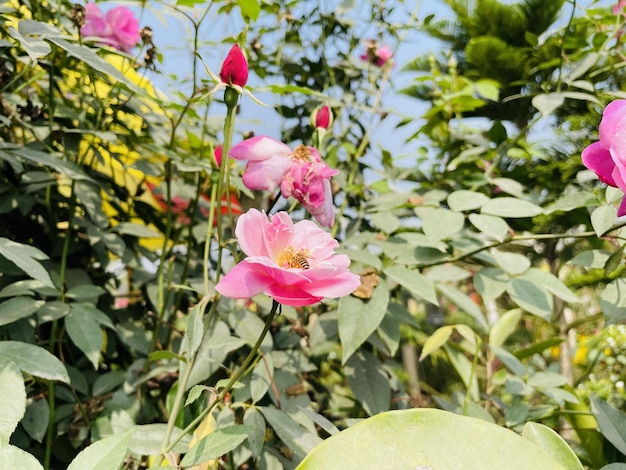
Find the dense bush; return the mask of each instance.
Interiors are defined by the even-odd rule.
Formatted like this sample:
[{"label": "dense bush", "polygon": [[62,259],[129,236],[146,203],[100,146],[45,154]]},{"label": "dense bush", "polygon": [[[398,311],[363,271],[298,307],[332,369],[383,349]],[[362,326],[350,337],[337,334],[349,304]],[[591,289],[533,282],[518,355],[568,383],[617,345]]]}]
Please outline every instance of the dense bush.
[{"label": "dense bush", "polygon": [[[575,2],[530,0],[516,2],[444,0],[450,18],[425,17],[402,2],[204,2],[89,4],[11,0],[0,8],[0,388],[0,459],[7,468],[311,468],[364,468],[355,462],[387,462],[390,468],[501,468],[504,450],[520,458],[509,468],[623,468],[626,461],[626,310],[622,197],[626,188],[621,119],[626,5],[592,5],[582,11]],[[143,21],[148,10],[186,25],[189,48],[176,52]],[[440,49],[400,63],[397,52],[418,31],[437,39]],[[426,113],[399,114],[385,103],[400,96]],[[190,76],[172,69],[169,62],[177,53],[189,56]],[[276,126],[270,136],[256,135],[252,115]],[[214,26],[228,23],[229,37],[215,38]],[[379,128],[393,128],[385,138],[373,137]],[[169,96],[153,84],[169,81]]]}]

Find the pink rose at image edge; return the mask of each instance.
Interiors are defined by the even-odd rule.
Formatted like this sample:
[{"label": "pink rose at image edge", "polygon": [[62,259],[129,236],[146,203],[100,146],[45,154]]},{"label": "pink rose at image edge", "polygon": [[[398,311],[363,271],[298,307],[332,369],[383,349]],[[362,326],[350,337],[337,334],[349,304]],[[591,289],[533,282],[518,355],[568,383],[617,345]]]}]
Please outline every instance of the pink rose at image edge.
[{"label": "pink rose at image edge", "polygon": [[[584,165],[595,173],[601,181],[611,186],[616,187],[626,193],[626,100],[615,100],[605,107],[599,129],[600,140],[586,147],[582,153],[582,160]],[[626,215],[626,195],[618,208],[618,216]]]},{"label": "pink rose at image edge", "polygon": [[242,179],[245,186],[250,189],[272,191],[279,187],[283,196],[287,198],[292,196],[324,226],[332,226],[334,222],[334,211],[330,181],[330,177],[338,173],[323,163],[317,150],[311,147],[299,146],[294,152],[290,147],[283,143],[267,136],[257,136],[234,145],[229,153],[230,157],[239,160],[248,160]]},{"label": "pink rose at image edge", "polygon": [[626,0],[620,0],[613,8],[613,14],[617,15],[623,12],[625,7],[626,7]]},{"label": "pink rose at image edge", "polygon": [[231,48],[220,69],[220,79],[227,85],[236,85],[242,87],[246,85],[248,78],[248,67],[246,59],[239,45],[235,43]]},{"label": "pink rose at image edge", "polygon": [[141,37],[139,29],[139,24],[131,10],[123,6],[116,7],[110,10],[105,15],[95,3],[87,3],[86,8],[85,24],[80,31],[85,36],[92,36],[101,38],[108,44],[122,51],[127,52],[140,41]]},{"label": "pink rose at image edge", "polygon": [[351,294],[360,284],[360,277],[348,270],[350,259],[345,255],[337,255],[333,252],[339,245],[337,241],[311,221],[306,220],[294,223],[286,212],[281,212],[268,216],[254,208],[239,217],[235,232],[242,250],[248,257],[233,267],[216,285],[217,292],[227,297],[242,299],[250,298],[260,293],[264,293],[283,305],[296,306],[312,305],[327,297],[340,297]]}]

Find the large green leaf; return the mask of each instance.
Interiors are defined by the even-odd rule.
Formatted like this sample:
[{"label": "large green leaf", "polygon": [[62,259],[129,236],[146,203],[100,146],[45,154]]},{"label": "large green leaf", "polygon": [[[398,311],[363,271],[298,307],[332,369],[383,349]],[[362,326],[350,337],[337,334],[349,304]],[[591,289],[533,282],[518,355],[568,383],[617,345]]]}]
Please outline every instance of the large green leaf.
[{"label": "large green leaf", "polygon": [[345,364],[350,357],[367,339],[379,326],[386,312],[389,301],[389,292],[385,284],[381,284],[373,291],[372,298],[368,300],[363,300],[350,296],[343,297],[339,302],[338,311],[338,320],[339,334],[343,348],[343,352],[342,363]]},{"label": "large green leaf", "polygon": [[622,454],[626,455],[626,413],[618,409],[613,407],[605,401],[597,398],[591,398],[592,411],[597,421],[601,432],[605,438],[619,450]]},{"label": "large green leaf", "polygon": [[553,298],[541,287],[535,283],[526,279],[516,278],[512,279],[506,290],[517,305],[527,311],[547,321],[550,321],[553,309]]},{"label": "large green leaf", "polygon": [[281,410],[267,407],[260,407],[259,409],[267,421],[276,432],[279,437],[298,457],[303,458],[314,448],[321,442],[320,438],[303,427],[293,420],[288,414]]},{"label": "large green leaf", "polygon": [[389,378],[382,368],[382,365],[378,359],[367,351],[361,351],[352,356],[345,366],[345,375],[355,395],[356,399],[360,402],[364,409],[370,416],[388,410],[391,396],[391,391],[389,383]]},{"label": "large green leaf", "polygon": [[464,218],[463,214],[446,209],[426,207],[420,207],[415,209],[416,214],[422,219],[422,228],[425,234],[430,238],[436,240],[444,240],[459,232],[464,227]]},{"label": "large green leaf", "polygon": [[4,362],[9,359],[14,362],[18,368],[34,376],[50,380],[57,380],[70,384],[70,379],[66,369],[62,362],[44,348],[34,345],[17,341],[0,341],[0,362]]},{"label": "large green leaf", "polygon": [[73,343],[82,351],[96,370],[98,367],[100,352],[104,344],[104,340],[100,324],[90,315],[85,313],[85,311],[77,311],[72,309],[71,313],[65,317],[65,326],[68,334]]},{"label": "large green leaf", "polygon": [[0,464],[3,469],[36,470],[43,470],[43,466],[39,462],[33,455],[15,446],[0,442]]},{"label": "large green leaf", "polygon": [[128,444],[133,433],[134,429],[131,428],[125,432],[111,435],[92,444],[80,452],[74,459],[67,468],[67,470],[117,470],[121,465],[126,455]]},{"label": "large green leaf", "polygon": [[606,318],[608,324],[615,323],[626,320],[626,279],[620,278],[608,284],[600,296],[602,310]]},{"label": "large green leaf", "polygon": [[433,409],[410,409],[412,410],[391,411],[374,416],[327,439],[310,453],[296,469],[301,470],[338,469],[346,470],[377,469],[487,470],[569,470],[558,461],[558,456],[553,456],[540,447],[509,430],[482,420]]},{"label": "large green leaf", "polygon": [[34,247],[16,242],[0,236],[0,254],[12,262],[29,276],[42,282],[48,286],[54,287],[48,272],[38,261],[48,259],[47,255]]},{"label": "large green leaf", "polygon": [[384,272],[388,277],[395,281],[411,293],[435,305],[438,305],[437,295],[434,286],[430,280],[416,270],[412,270],[399,265],[395,265],[385,269]]},{"label": "large green leaf", "polygon": [[543,211],[540,207],[528,201],[512,197],[501,197],[492,199],[483,205],[480,211],[485,214],[496,216],[512,218],[518,218],[533,217],[542,213]]},{"label": "large green leaf", "polygon": [[523,427],[522,437],[538,445],[551,455],[555,457],[567,470],[584,470],[582,465],[571,447],[552,429],[542,424],[533,422],[527,422]]},{"label": "large green leaf", "polygon": [[38,310],[44,303],[44,301],[36,300],[31,297],[22,296],[18,296],[5,301],[5,302],[0,303],[0,326],[12,323],[22,318],[25,318],[30,316]]},{"label": "large green leaf", "polygon": [[233,425],[217,429],[196,443],[185,456],[181,462],[181,466],[188,466],[201,464],[220,457],[237,448],[243,441],[247,439],[249,434],[254,431],[254,427],[243,425]]},{"label": "large green leaf", "polygon": [[0,401],[0,445],[4,444],[8,444],[10,437],[24,415],[26,407],[26,392],[23,378],[21,372],[12,361],[2,361],[0,369],[0,396],[3,398]]}]

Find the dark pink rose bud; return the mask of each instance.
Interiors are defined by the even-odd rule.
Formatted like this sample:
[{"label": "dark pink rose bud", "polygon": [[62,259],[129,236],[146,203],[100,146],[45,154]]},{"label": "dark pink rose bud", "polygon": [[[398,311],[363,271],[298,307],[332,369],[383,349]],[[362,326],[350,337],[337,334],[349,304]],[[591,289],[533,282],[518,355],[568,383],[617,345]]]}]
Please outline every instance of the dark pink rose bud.
[{"label": "dark pink rose bud", "polygon": [[221,167],[222,155],[222,145],[218,145],[214,150],[214,156],[216,163],[218,167]]},{"label": "dark pink rose bud", "polygon": [[332,125],[333,117],[332,112],[328,106],[323,106],[315,110],[312,116],[313,118],[314,128],[320,128],[327,129]]},{"label": "dark pink rose bud", "polygon": [[238,44],[234,44],[228,54],[222,65],[220,72],[220,77],[223,83],[230,85],[236,85],[242,87],[246,85],[248,78],[248,66],[244,55],[239,45]]}]

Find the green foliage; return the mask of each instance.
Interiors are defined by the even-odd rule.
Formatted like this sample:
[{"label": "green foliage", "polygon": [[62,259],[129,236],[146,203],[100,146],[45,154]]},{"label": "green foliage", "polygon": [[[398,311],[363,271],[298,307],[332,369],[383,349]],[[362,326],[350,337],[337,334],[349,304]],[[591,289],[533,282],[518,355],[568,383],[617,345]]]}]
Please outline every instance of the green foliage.
[{"label": "green foliage", "polygon": [[[144,468],[148,466],[260,468],[402,467],[475,468],[617,468],[625,458],[624,411],[624,223],[616,217],[621,191],[602,188],[578,158],[597,126],[603,104],[623,95],[623,16],[600,7],[571,15],[572,4],[561,1],[446,0],[456,16],[446,23],[407,12],[402,2],[334,2],[203,2],[184,0],[158,14],[182,19],[192,36],[181,56],[189,56],[193,72],[187,77],[174,72],[171,97],[154,89],[155,67],[170,71],[168,49],[156,53],[147,42],[128,55],[78,35],[71,3],[10,2],[2,7],[0,51],[0,362],[0,460],[13,468]],[[214,285],[242,255],[236,243],[235,218],[250,207],[289,211],[296,220],[305,213],[292,202],[248,190],[241,180],[241,166],[228,159],[218,169],[213,150],[257,131],[250,115],[257,116],[290,146],[317,144],[325,161],[340,173],[332,179],[336,224],[330,230],[363,283],[352,295],[306,307],[280,307],[262,295],[245,302],[219,298]],[[237,97],[241,115],[228,110],[210,77],[233,37],[204,39],[207,26],[226,23],[246,52],[254,85],[245,92],[261,93],[274,107],[261,108],[247,95]],[[445,42],[440,54],[415,57],[402,68],[398,55],[381,67],[360,59],[371,39],[394,46],[417,28]],[[427,111],[399,116],[386,101],[410,72],[413,81],[402,90],[404,100],[420,100]],[[334,125],[323,133],[311,127],[310,113],[323,104],[335,114]],[[377,141],[376,129],[392,122],[413,132],[401,148],[395,133]],[[559,436],[567,419],[572,428],[566,442]],[[365,38],[358,24],[372,25]]]}]

